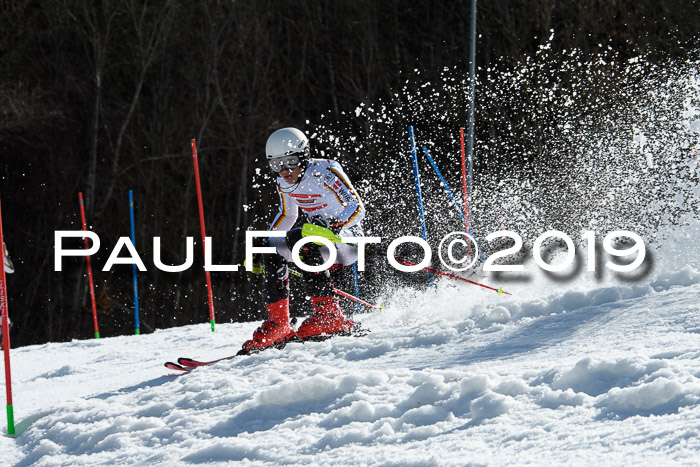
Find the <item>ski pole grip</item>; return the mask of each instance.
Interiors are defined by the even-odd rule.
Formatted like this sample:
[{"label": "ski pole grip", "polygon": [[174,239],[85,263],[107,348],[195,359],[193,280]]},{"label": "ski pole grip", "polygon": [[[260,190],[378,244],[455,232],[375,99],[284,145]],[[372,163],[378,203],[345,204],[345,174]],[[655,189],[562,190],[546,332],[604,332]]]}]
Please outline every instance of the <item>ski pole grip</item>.
[{"label": "ski pole grip", "polygon": [[302,228],[302,237],[317,236],[324,238],[336,243],[342,243],[342,240],[329,229],[315,224],[305,223]]},{"label": "ski pole grip", "polygon": [[[342,239],[333,233],[331,230],[315,224],[305,223],[302,228],[302,237],[317,236],[325,238],[335,243],[342,243],[353,247],[358,248],[357,244],[349,243],[343,243]],[[365,247],[365,251],[373,255],[377,255],[382,254],[378,251],[367,247]]]}]

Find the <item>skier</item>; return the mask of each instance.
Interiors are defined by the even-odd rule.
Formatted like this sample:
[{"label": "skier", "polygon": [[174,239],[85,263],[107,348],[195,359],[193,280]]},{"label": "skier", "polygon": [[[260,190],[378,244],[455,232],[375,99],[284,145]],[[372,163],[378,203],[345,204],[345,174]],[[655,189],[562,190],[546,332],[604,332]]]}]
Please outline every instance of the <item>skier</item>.
[{"label": "skier", "polygon": [[[292,339],[313,339],[316,335],[349,334],[360,326],[344,317],[333,289],[345,267],[354,264],[358,257],[357,248],[344,244],[336,244],[337,254],[336,263],[327,270],[317,273],[301,271],[306,293],[310,298],[313,310],[295,332],[290,325],[289,304],[289,272],[287,263],[292,261],[292,247],[302,238],[301,227],[294,228],[300,208],[306,216],[307,222],[327,228],[337,235],[350,237],[363,235],[361,221],[365,214],[363,203],[338,161],[310,158],[309,141],[303,132],[295,128],[283,128],[272,133],[267,140],[266,155],[270,169],[277,176],[276,185],[280,200],[279,211],[268,230],[287,232],[285,237],[273,238],[259,238],[258,246],[271,246],[276,248],[277,254],[254,255],[253,271],[264,275],[264,293],[268,318],[243,345],[242,352],[257,351],[273,345],[282,345]],[[328,247],[307,243],[300,251],[303,262],[310,266],[324,264],[329,254]]]}]

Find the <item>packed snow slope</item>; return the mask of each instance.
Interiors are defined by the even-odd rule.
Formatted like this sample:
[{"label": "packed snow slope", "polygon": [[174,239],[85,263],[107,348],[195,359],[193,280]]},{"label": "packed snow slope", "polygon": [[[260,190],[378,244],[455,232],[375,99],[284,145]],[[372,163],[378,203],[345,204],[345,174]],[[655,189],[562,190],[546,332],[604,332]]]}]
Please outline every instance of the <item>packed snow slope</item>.
[{"label": "packed snow slope", "polygon": [[[132,464],[152,465],[225,464],[293,464],[450,465],[527,463],[570,464],[695,463],[700,456],[700,284],[698,246],[669,242],[669,250],[655,252],[656,273],[631,283],[618,282],[608,274],[602,281],[580,272],[577,280],[558,283],[533,271],[530,282],[509,284],[510,297],[467,284],[443,281],[433,290],[399,289],[386,297],[385,312],[357,316],[373,332],[362,338],[340,337],[320,343],[290,344],[285,349],[229,360],[179,376],[161,365],[182,355],[207,360],[233,354],[259,323],[219,324],[214,334],[206,324],[157,331],[153,334],[48,344],[12,350],[16,420],[37,419],[16,438],[0,437],[0,456],[3,465],[30,466]],[[663,260],[680,258],[674,251],[689,259],[684,263]]]}]

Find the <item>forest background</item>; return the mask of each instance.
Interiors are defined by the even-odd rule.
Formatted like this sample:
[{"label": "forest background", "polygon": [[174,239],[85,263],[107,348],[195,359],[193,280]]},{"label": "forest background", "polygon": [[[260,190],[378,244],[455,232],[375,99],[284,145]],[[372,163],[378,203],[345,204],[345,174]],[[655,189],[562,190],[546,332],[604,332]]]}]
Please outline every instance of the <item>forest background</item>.
[{"label": "forest background", "polygon": [[[341,161],[360,189],[369,185],[399,191],[411,177],[406,125],[420,125],[415,116],[404,112],[383,135],[356,109],[398,104],[427,83],[444,81],[446,74],[457,80],[453,107],[445,114],[454,130],[466,124],[470,2],[345,0],[337,1],[249,1],[4,0],[0,9],[0,188],[5,239],[17,271],[7,277],[13,346],[92,337],[92,322],[84,259],[66,259],[62,273],[54,271],[54,231],[81,229],[77,192],[84,192],[89,228],[99,234],[103,248],[93,259],[101,336],[133,333],[133,293],[130,266],[117,266],[108,272],[100,271],[119,236],[129,236],[128,189],[135,194],[137,248],[149,271],[139,274],[140,332],[209,320],[190,142],[197,139],[207,232],[214,240],[214,263],[242,263],[244,230],[266,229],[278,203],[264,160],[264,144],[269,133],[283,126],[296,126],[313,135],[315,149]],[[546,49],[552,67],[575,51],[580,60],[599,59],[598,81],[587,87],[583,100],[599,102],[616,84],[616,68],[636,58],[655,63],[697,55],[700,4],[693,0],[664,1],[654,0],[506,0],[478,2],[475,182],[496,165],[525,163],[522,154],[544,157],[547,135],[546,101],[536,116],[523,110],[528,93],[510,95],[506,105],[487,99],[499,82],[488,77],[513,73]],[[212,273],[217,323],[261,318],[258,281],[247,273]],[[367,230],[377,236],[388,223],[408,225],[406,235],[419,233],[415,203],[390,212],[368,206]],[[152,263],[152,237],[161,236],[165,264],[183,263],[187,235],[196,238],[194,267],[182,273],[161,273]],[[391,174],[397,183],[380,184],[376,169],[406,156],[403,175]],[[495,154],[484,149],[485,141],[509,141]],[[361,282],[367,291],[382,281],[378,273]],[[353,152],[353,144],[371,133],[373,142]],[[541,86],[546,77],[532,73],[531,87]],[[621,103],[609,100],[609,111]]]}]

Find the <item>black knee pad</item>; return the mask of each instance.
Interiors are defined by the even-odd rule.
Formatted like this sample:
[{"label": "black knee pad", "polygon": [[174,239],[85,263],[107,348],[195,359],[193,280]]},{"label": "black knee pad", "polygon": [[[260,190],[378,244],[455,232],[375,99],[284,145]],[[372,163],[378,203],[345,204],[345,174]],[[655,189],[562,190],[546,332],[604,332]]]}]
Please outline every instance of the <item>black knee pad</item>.
[{"label": "black knee pad", "polygon": [[264,293],[265,299],[268,304],[276,302],[289,296],[289,272],[286,260],[281,255],[274,253],[269,254],[263,254],[264,272]]},{"label": "black knee pad", "polygon": [[[323,264],[323,258],[321,252],[321,246],[318,245],[312,242],[307,242],[299,251],[300,255],[299,255],[303,263],[310,266],[317,266]],[[301,228],[296,228],[288,231],[286,238],[287,245],[290,250],[293,250],[295,244],[303,238]]]}]

